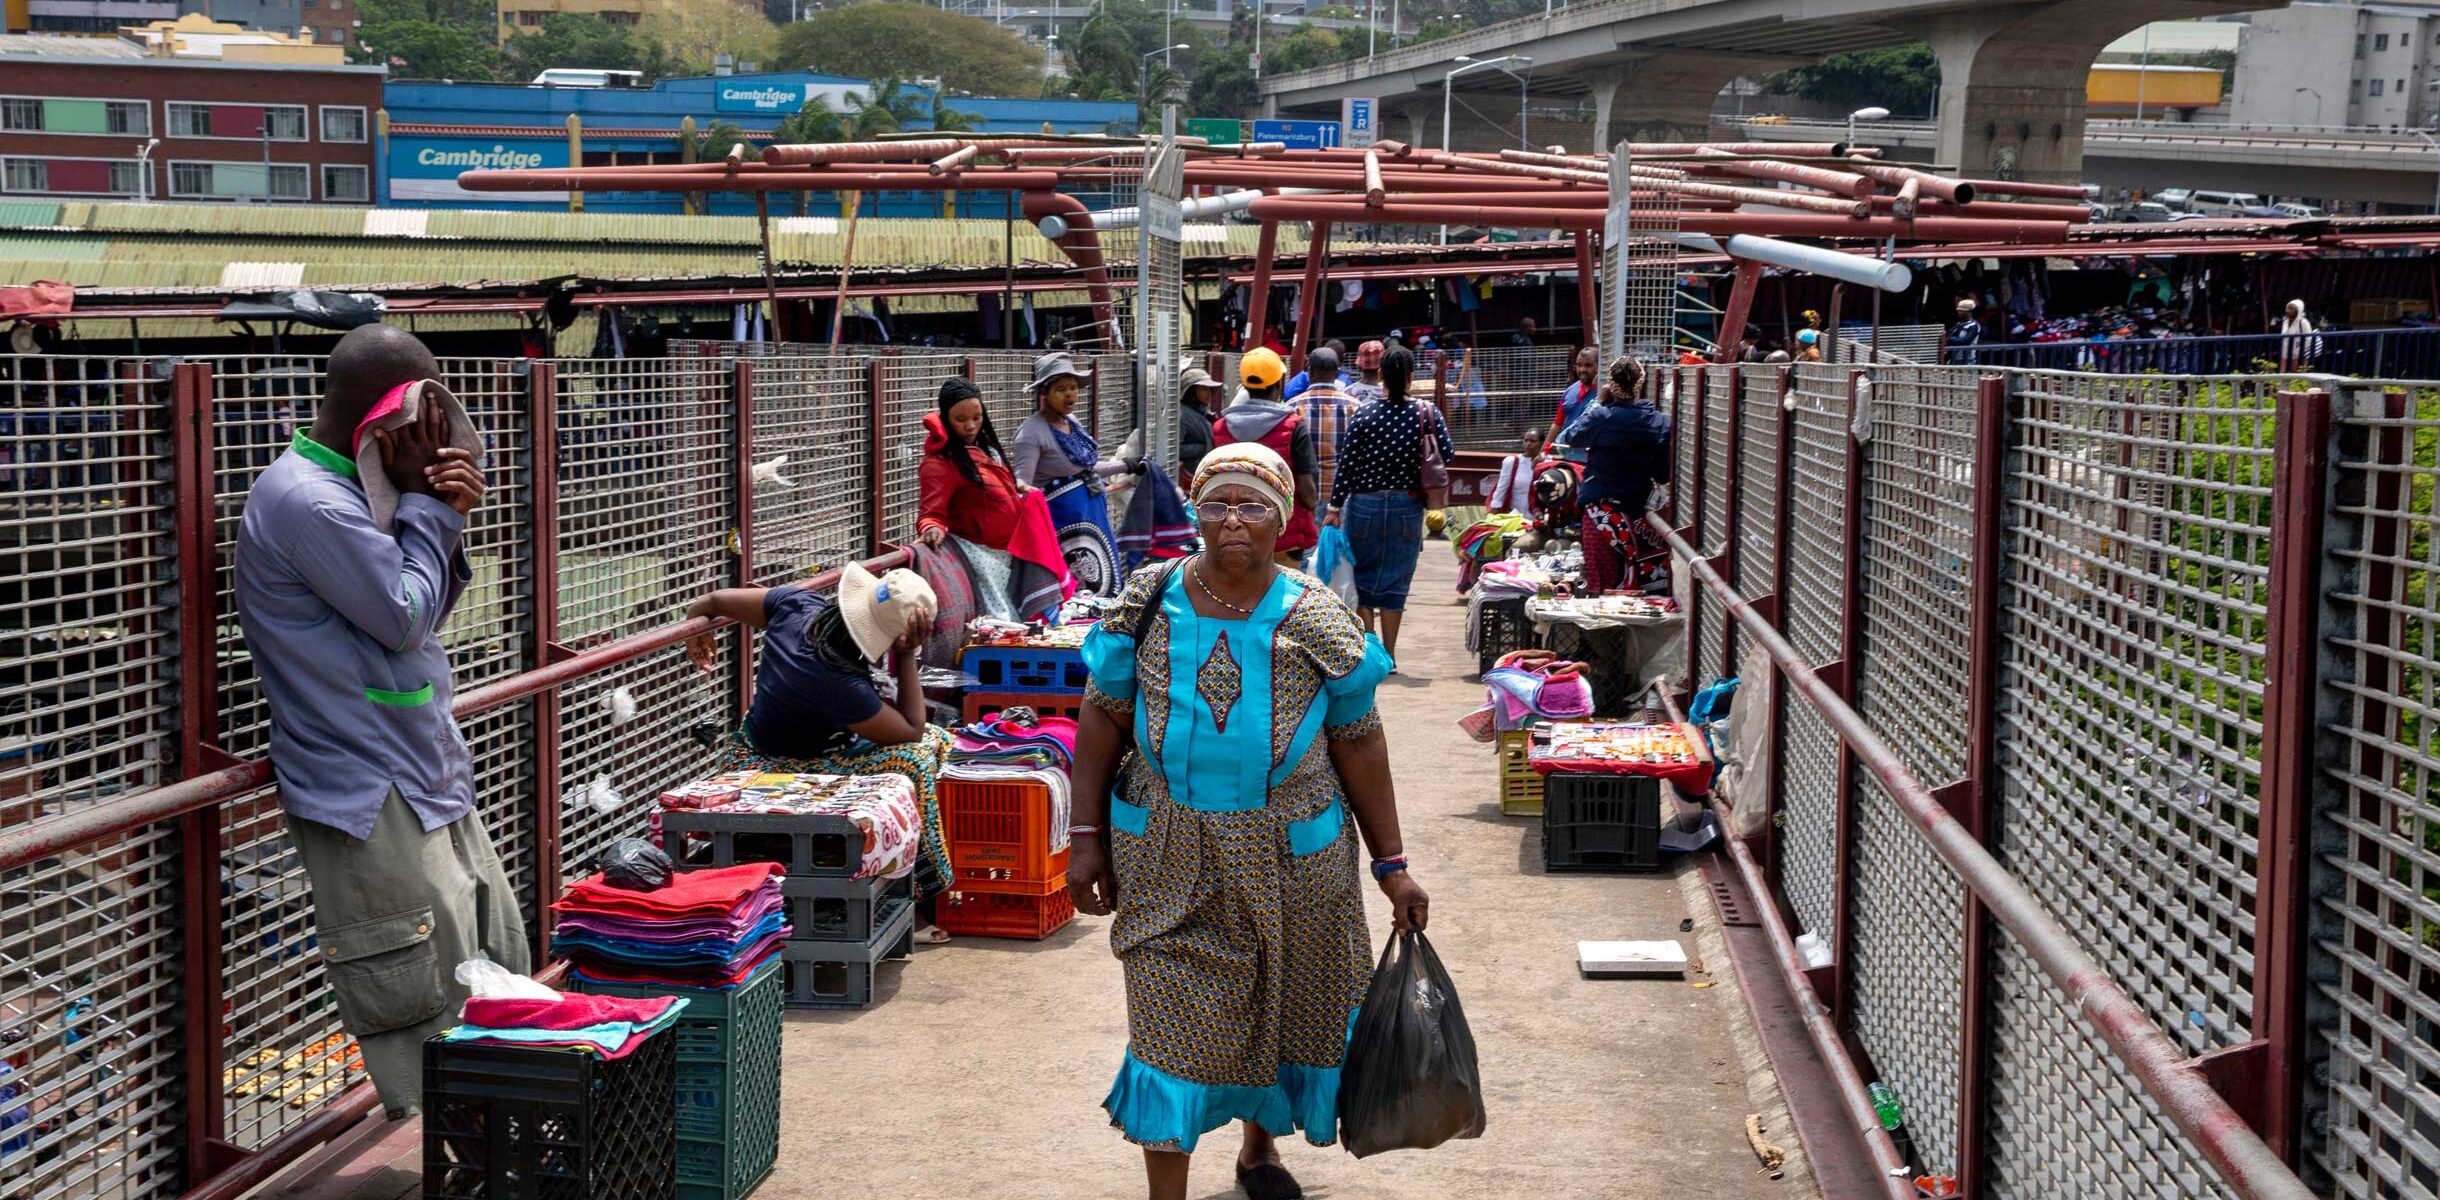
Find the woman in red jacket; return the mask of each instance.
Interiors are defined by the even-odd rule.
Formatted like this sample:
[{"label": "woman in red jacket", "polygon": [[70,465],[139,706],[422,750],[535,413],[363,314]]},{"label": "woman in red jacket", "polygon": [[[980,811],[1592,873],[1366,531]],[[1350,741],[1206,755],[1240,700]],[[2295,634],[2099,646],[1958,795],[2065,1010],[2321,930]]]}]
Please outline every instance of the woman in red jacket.
[{"label": "woman in red jacket", "polygon": [[920,509],[917,531],[924,544],[938,548],[949,534],[991,550],[1006,551],[1016,528],[1018,501],[1024,490],[1008,467],[999,439],[973,384],[962,377],[952,377],[941,386],[936,413],[925,416],[926,437],[919,471]]}]

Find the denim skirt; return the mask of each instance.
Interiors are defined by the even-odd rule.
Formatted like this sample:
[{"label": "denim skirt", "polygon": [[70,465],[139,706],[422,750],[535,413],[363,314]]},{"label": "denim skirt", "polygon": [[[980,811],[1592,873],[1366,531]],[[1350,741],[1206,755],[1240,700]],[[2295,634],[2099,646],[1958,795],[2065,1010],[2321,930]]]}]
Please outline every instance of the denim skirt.
[{"label": "denim skirt", "polygon": [[1387,611],[1403,611],[1423,540],[1423,502],[1408,491],[1383,491],[1352,495],[1348,500],[1341,521],[1351,547],[1359,607]]}]

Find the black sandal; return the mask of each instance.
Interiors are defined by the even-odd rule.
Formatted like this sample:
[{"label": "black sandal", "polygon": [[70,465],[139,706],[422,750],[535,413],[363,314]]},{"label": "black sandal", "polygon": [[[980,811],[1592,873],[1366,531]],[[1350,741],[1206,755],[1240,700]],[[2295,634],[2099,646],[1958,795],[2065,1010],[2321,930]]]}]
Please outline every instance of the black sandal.
[{"label": "black sandal", "polygon": [[1251,1168],[1238,1164],[1236,1171],[1237,1184],[1251,1200],[1303,1200],[1304,1193],[1294,1177],[1279,1164],[1264,1163]]}]

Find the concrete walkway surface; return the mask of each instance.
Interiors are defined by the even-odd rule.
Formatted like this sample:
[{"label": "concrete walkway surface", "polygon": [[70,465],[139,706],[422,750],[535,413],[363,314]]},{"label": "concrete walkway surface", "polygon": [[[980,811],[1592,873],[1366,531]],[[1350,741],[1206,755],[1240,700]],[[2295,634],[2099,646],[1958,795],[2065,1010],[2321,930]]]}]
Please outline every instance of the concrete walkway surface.
[{"label": "concrete walkway surface", "polygon": [[[1432,899],[1431,939],[1452,974],[1478,1044],[1490,1122],[1482,1139],[1357,1161],[1340,1148],[1283,1143],[1285,1163],[1315,1200],[1793,1198],[1818,1195],[1798,1164],[1779,1182],[1762,1174],[1743,1132],[1748,1112],[1762,1112],[1777,1144],[1796,1150],[1704,901],[1677,876],[1551,876],[1541,873],[1538,823],[1499,814],[1492,753],[1457,729],[1456,719],[1480,704],[1447,542],[1428,541],[1402,643],[1402,671],[1380,690],[1409,858]],[[861,1012],[789,1014],[779,1169],[756,1194],[766,1200],[1142,1197],[1141,1154],[1110,1128],[1101,1103],[1127,1042],[1121,973],[1108,948],[1108,918],[1083,918],[1041,944],[965,938],[882,970],[883,1003]],[[1574,967],[1578,939],[1679,939],[1713,971],[1678,980],[1585,980]],[[1207,1135],[1194,1160],[1191,1197],[1233,1197],[1234,1128]],[[1368,886],[1375,943],[1387,937],[1387,904]]]},{"label": "concrete walkway surface", "polygon": [[[1551,876],[1541,872],[1538,821],[1500,815],[1491,750],[1466,738],[1454,722],[1481,702],[1447,543],[1428,541],[1403,639],[1402,671],[1380,690],[1408,853],[1432,900],[1431,938],[1452,975],[1478,1043],[1490,1123],[1482,1139],[1357,1161],[1340,1148],[1283,1143],[1285,1162],[1315,1200],[1659,1200],[1809,1200],[1817,1195],[1731,970],[1716,916],[1691,864],[1653,876]],[[1140,1153],[1110,1128],[1101,1103],[1127,1042],[1121,971],[1109,952],[1107,918],[1084,918],[1040,944],[965,937],[881,969],[876,1006],[857,1012],[790,1012],[785,1042],[781,1145],[776,1172],[754,1194],[761,1200],[1124,1200],[1145,1195]],[[1578,939],[1676,939],[1698,965],[1684,980],[1586,980],[1574,966]],[[413,1133],[402,1128],[376,1144],[385,1169],[268,1191],[302,1200],[390,1200],[414,1177]],[[1237,1197],[1231,1168],[1238,1135],[1232,1127],[1208,1135],[1194,1161],[1191,1197]],[[1791,1156],[1783,1180],[1761,1172],[1743,1128],[1750,1112]],[[1367,886],[1375,944],[1388,934],[1386,903]]]}]

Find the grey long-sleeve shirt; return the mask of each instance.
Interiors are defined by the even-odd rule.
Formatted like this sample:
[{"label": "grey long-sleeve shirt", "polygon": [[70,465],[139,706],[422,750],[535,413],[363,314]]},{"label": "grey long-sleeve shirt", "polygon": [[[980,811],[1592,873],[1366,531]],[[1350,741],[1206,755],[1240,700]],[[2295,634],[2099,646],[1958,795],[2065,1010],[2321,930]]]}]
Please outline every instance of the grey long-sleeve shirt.
[{"label": "grey long-sleeve shirt", "polygon": [[[1019,481],[1035,487],[1046,489],[1079,473],[1082,469],[1067,457],[1049,423],[1037,413],[1021,424],[1014,440],[1015,474]],[[1099,478],[1125,473],[1127,464],[1117,459],[1099,458],[1098,460],[1091,472]],[[1071,416],[1070,427],[1082,429],[1082,422]]]},{"label": "grey long-sleeve shirt", "polygon": [[252,486],[238,528],[234,571],[237,612],[271,712],[270,751],[283,807],[291,814],[365,839],[394,786],[429,832],[455,822],[471,810],[474,794],[469,751],[451,715],[453,692],[448,656],[437,635],[472,576],[461,545],[465,518],[440,499],[419,493],[400,496],[394,538],[374,525],[353,461],[297,432],[290,448]]}]

